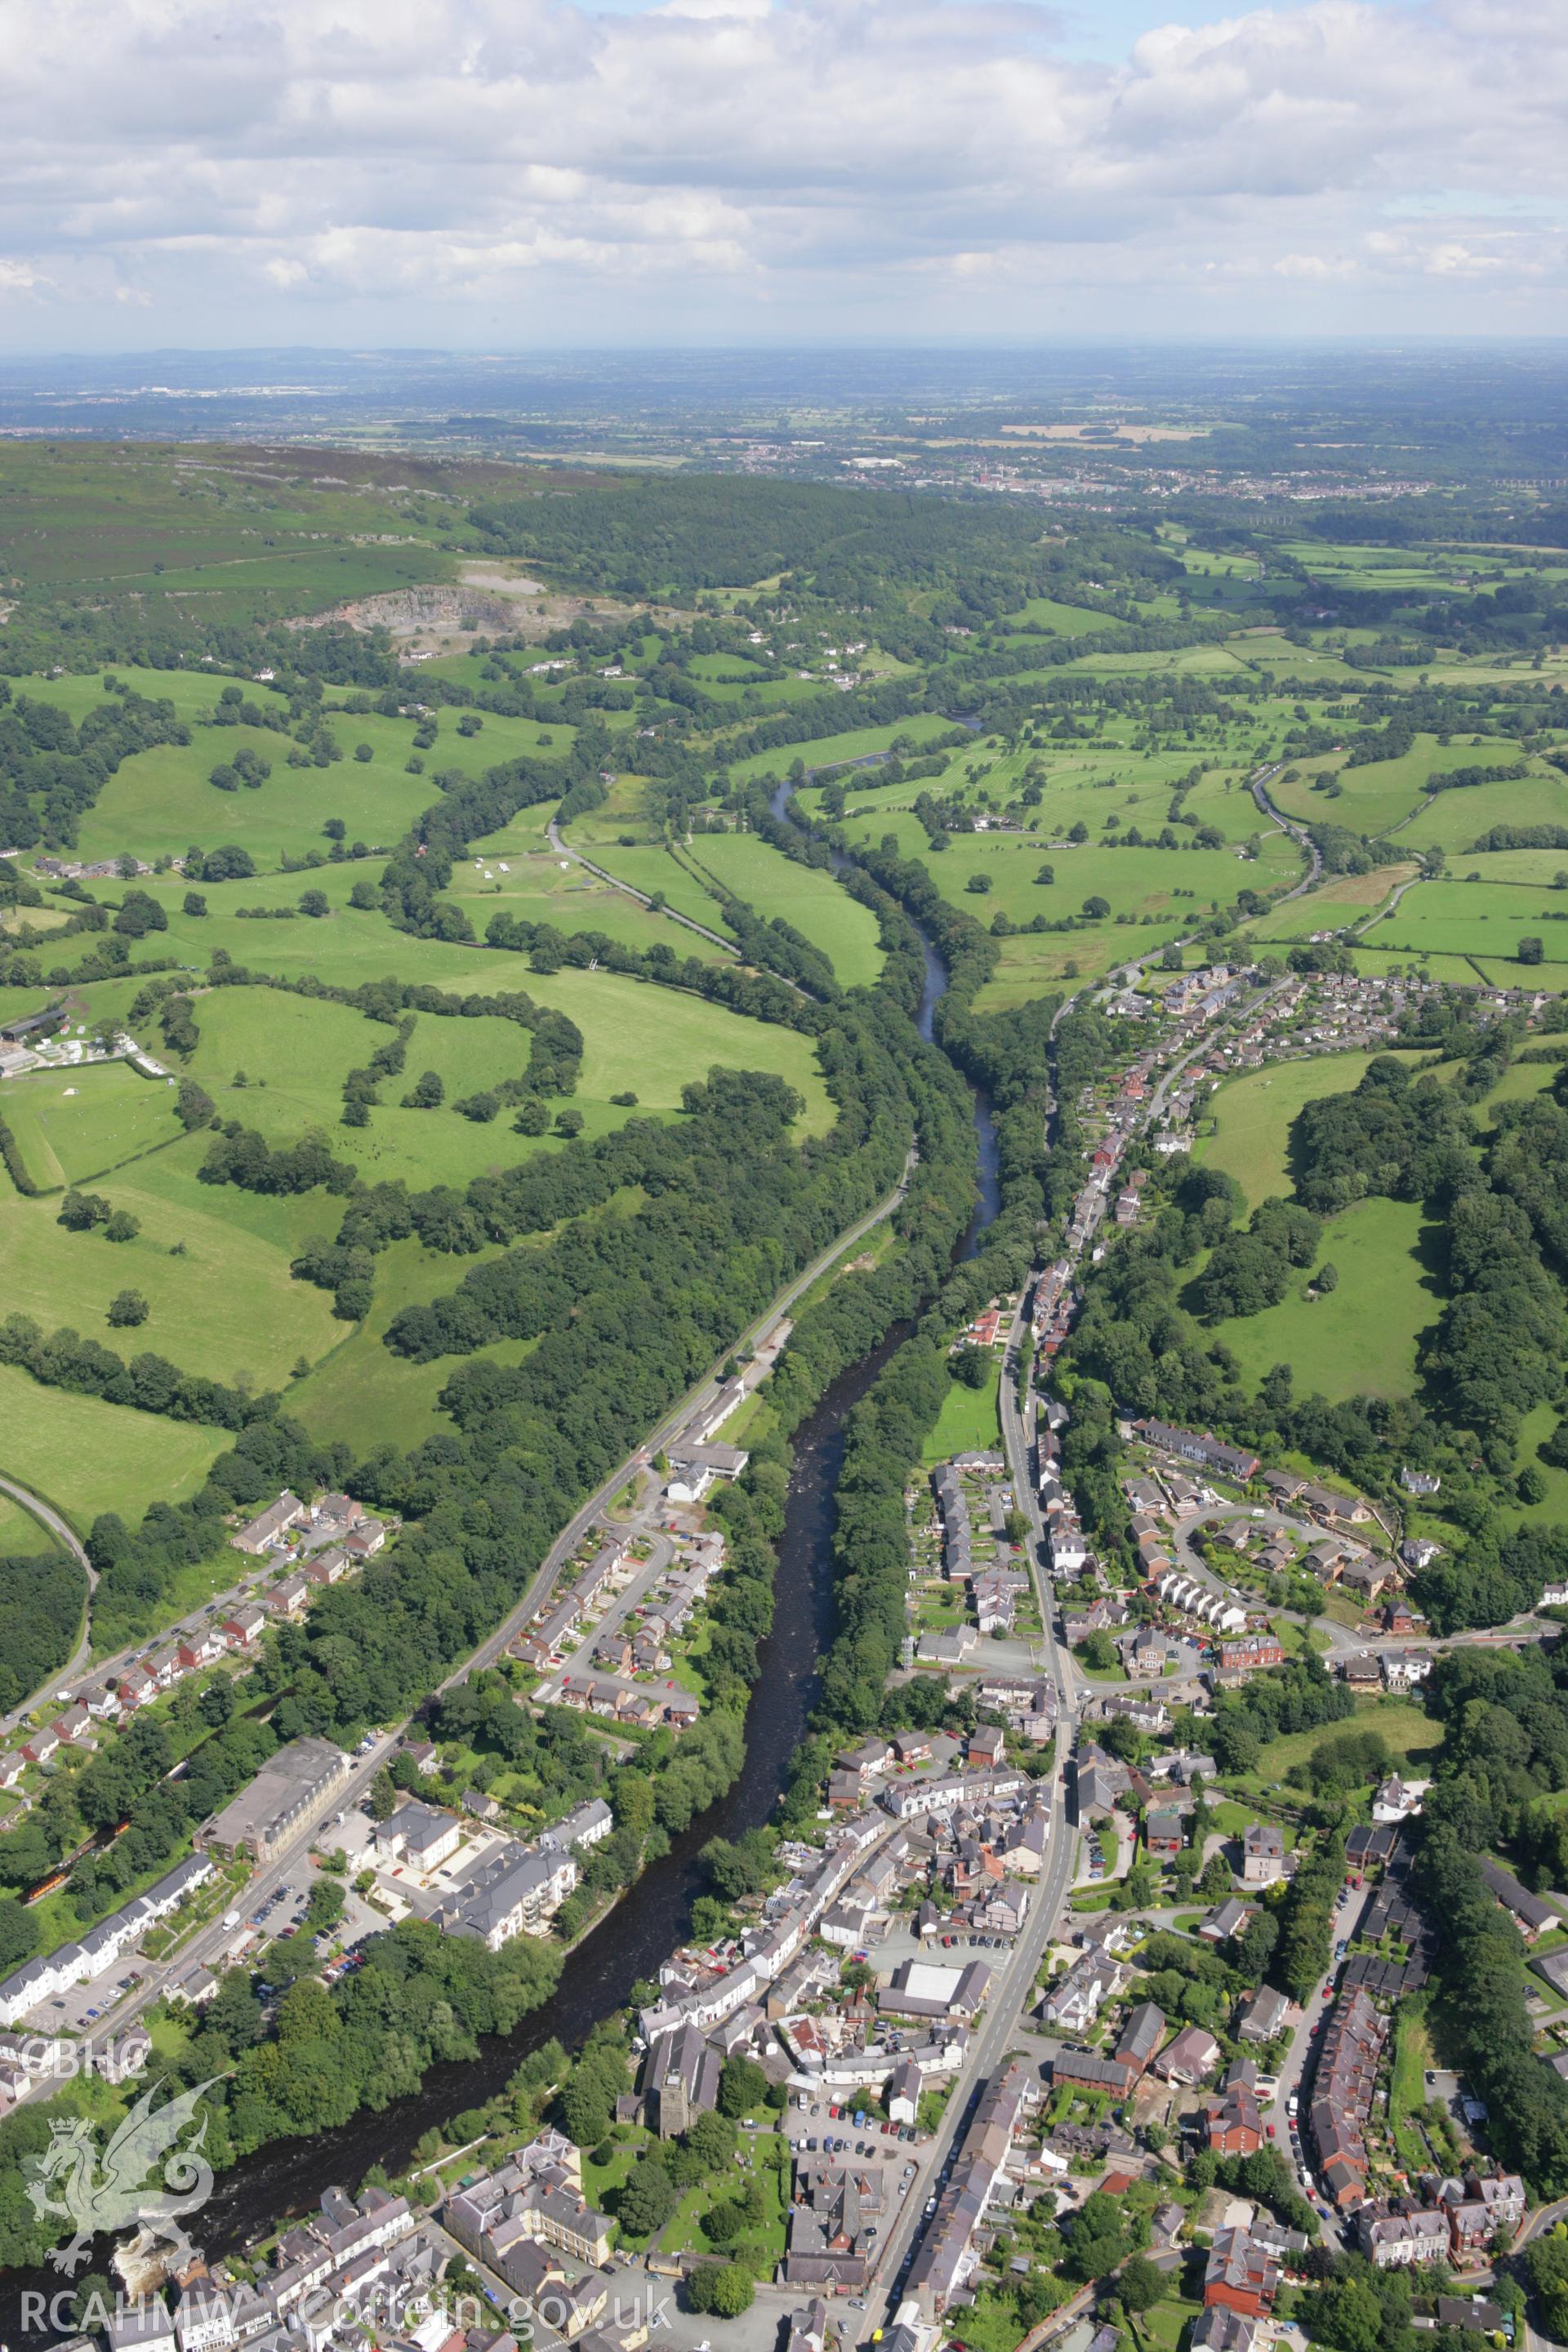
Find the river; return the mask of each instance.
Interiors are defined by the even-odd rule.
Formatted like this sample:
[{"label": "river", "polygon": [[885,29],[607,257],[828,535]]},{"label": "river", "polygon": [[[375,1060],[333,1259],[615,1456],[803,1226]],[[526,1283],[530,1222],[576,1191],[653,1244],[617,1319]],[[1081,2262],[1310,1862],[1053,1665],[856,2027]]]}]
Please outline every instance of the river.
[{"label": "river", "polygon": [[[714,1836],[732,1838],[770,1820],[817,1693],[820,1657],[832,1625],[832,1540],[847,1417],[909,1331],[902,1324],[830,1387],[797,1433],[779,1555],[774,1625],[759,1650],[759,1671],[746,1716],[746,1761],[731,1789],[684,1832],[573,1953],[556,1994],[509,2035],[487,2040],[479,2056],[431,2069],[418,2091],[380,2113],[363,2112],[315,2137],[270,2144],[221,2176],[197,2225],[208,2258],[238,2252],[287,2218],[314,2208],[333,2183],[355,2186],[374,2164],[400,2172],[424,2132],[500,2092],[525,2055],[553,2036],[576,2048],[595,2021],[624,2004],[637,1979],[651,1978],[689,1933],[692,1905],[704,1885],[700,1851]],[[989,1103],[976,1092],[973,1112],[979,1159],[979,1196],[957,1257],[973,1256],[999,1204],[997,1139]],[[62,2282],[51,2272],[8,2274],[0,2289],[0,2329],[12,2346],[50,2340],[21,2326],[18,2296],[25,2288],[54,2294]],[[926,970],[916,1024],[927,1041],[947,976],[923,933]]]}]

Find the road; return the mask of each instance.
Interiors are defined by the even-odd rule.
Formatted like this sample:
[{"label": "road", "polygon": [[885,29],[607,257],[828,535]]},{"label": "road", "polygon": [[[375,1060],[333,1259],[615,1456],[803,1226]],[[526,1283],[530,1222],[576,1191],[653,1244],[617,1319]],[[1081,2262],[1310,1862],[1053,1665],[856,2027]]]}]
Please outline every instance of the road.
[{"label": "road", "polygon": [[[650,896],[624,881],[564,842],[560,835],[556,820],[552,817],[547,824],[547,835],[552,848],[561,856],[581,865],[590,873],[631,897],[646,908],[651,907]],[[691,930],[722,950],[732,957],[739,958],[740,950],[734,941],[667,905],[660,911],[669,919]]]},{"label": "road", "polygon": [[[1242,1503],[1211,1505],[1173,1528],[1171,1541],[1176,1567],[1215,1592],[1248,1609],[1259,1608],[1258,1596],[1239,1587],[1205,1562],[1190,1540],[1196,1529],[1246,1521],[1263,1534],[1279,1532],[1310,1546],[1324,1540],[1325,1529],[1317,1523],[1298,1519],[1278,1510]],[[1288,1608],[1269,1612],[1294,1623],[1315,1626],[1326,1639],[1325,1663],[1331,1666],[1347,1655],[1411,1648],[1412,1636],[1388,1634],[1375,1628],[1353,1629],[1326,1615],[1309,1616]],[[1540,1641],[1562,1630],[1552,1622],[1526,1613],[1503,1627],[1470,1629],[1447,1636],[1422,1635],[1417,1646],[1433,1654],[1461,1647],[1510,1645]]]},{"label": "road", "polygon": [[[1316,2030],[1333,2004],[1331,1996],[1325,1994],[1325,1985],[1331,1983],[1338,1966],[1336,1962],[1323,1980],[1317,1983],[1303,2008],[1302,2018],[1279,2075],[1277,2095],[1264,2112],[1265,2124],[1272,2129],[1277,2145],[1295,2158],[1299,2143],[1292,2145],[1289,2129],[1289,2102],[1292,2094],[1300,2095],[1302,2077],[1316,2042]],[[1359,1931],[1363,1918],[1375,1898],[1376,1889],[1369,1883],[1359,1895],[1348,1887],[1343,1906],[1335,1912],[1334,1941],[1352,1939]],[[1300,2121],[1305,2125],[1306,2099],[1301,2098]],[[1251,1900],[1248,1891],[1242,1889],[1241,1900]]]},{"label": "road", "polygon": [[1267,787],[1281,772],[1284,762],[1277,762],[1264,768],[1250,782],[1251,794],[1260,812],[1269,816],[1283,831],[1291,835],[1307,853],[1310,861],[1310,871],[1304,880],[1272,903],[1278,905],[1305,895],[1316,887],[1322,875],[1322,860],[1317,846],[1307,828],[1286,816],[1270,799]]},{"label": "road", "polygon": [[[580,1508],[558,1537],[518,1602],[497,1630],[443,1679],[436,1696],[499,1660],[510,1643],[550,1597],[562,1568],[604,1509],[700,1410],[712,1402],[723,1381],[718,1365],[707,1379],[691,1390]],[[258,1871],[234,1906],[248,1919],[299,1865],[331,1814],[349,1811],[368,1795],[372,1782],[416,1717],[412,1716],[375,1737],[369,1752],[355,1760],[351,1775],[304,1819],[277,1856]],[[917,1156],[912,1145],[899,1183],[889,1194],[847,1229],[783,1290],[736,1341],[733,1353],[756,1345],[813,1284],[899,1205],[906,1193]],[[235,1930],[220,1918],[202,1929],[165,1963],[154,1966],[115,2011],[112,2022],[116,2033],[159,1996],[169,1982],[198,1966],[210,1966]],[[42,2022],[47,2026],[57,2004],[47,2004]]]},{"label": "road", "polygon": [[1054,1831],[1024,1926],[992,1987],[984,2020],[973,2038],[936,2134],[921,2156],[916,2179],[881,2250],[876,2281],[857,2320],[859,2339],[890,2323],[901,2295],[897,2282],[925,2223],[925,2205],[935,2193],[965,2130],[977,2089],[998,2070],[1015,2045],[1021,2019],[1032,2001],[1037,1977],[1069,1898],[1078,1833],[1068,1819],[1066,1762],[1072,1743],[1077,1700],[1069,1654],[1055,1635],[1055,1591],[1043,1565],[1044,1528],[1029,1464],[1026,1419],[1031,1386],[1026,1373],[1021,1404],[1012,1375],[1026,1356],[1026,1331],[1020,1306],[1009,1335],[1000,1389],[1003,1431],[1015,1500],[1030,1520],[1031,1538],[1026,1548],[1040,1610],[1045,1669],[1058,1686],[1058,1728],[1050,1781]]},{"label": "road", "polygon": [[31,1693],[22,1706],[0,1719],[0,1738],[8,1735],[30,1711],[58,1696],[84,1666],[89,1654],[91,1599],[98,1583],[98,1576],[75,1532],[55,1509],[26,1487],[7,1476],[0,1475],[0,1492],[7,1495],[44,1526],[80,1565],[86,1574],[89,1596],[80,1635],[69,1660],[42,1689]]}]

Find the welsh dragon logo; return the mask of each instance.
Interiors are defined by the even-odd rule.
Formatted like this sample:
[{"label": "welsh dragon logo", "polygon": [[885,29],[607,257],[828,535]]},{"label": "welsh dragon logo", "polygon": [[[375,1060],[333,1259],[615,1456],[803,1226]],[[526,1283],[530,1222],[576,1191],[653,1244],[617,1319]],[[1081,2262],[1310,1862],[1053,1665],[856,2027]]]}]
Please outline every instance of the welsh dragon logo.
[{"label": "welsh dragon logo", "polygon": [[70,2223],[75,2233],[68,2242],[51,2251],[50,2261],[71,2276],[87,2258],[93,2236],[140,2226],[167,2243],[174,2260],[189,2260],[196,2250],[181,2224],[184,2217],[200,2210],[212,2191],[214,2173],[202,2150],[207,2118],[186,2147],[178,2147],[182,2136],[195,2118],[200,2101],[216,2077],[153,2108],[156,2083],[142,2093],[100,2154],[88,2118],[52,2120],[48,2147],[22,2159],[27,2192],[39,2219],[59,2218]]}]

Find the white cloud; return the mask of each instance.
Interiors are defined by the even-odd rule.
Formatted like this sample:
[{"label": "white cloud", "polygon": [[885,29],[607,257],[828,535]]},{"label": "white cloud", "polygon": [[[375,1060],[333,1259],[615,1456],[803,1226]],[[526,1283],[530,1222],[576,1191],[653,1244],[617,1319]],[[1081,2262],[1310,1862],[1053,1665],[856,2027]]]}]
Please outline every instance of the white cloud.
[{"label": "white cloud", "polygon": [[9,294],[36,295],[51,282],[23,258],[0,257],[0,295]]},{"label": "white cloud", "polygon": [[1542,289],[1565,290],[1562,203],[1568,191],[1568,13],[1551,0],[1289,0],[1196,26],[1174,17],[1109,67],[1062,55],[1048,11],[1002,0],[670,0],[645,14],[600,14],[573,0],[15,0],[0,16],[0,289],[99,310],[106,286],[130,285],[174,333],[236,341],[286,335],[405,340],[411,316],[430,340],[491,339],[499,325],[542,337],[812,332],[1179,329],[1198,289],[1210,331],[1226,308],[1237,328],[1539,325]]}]

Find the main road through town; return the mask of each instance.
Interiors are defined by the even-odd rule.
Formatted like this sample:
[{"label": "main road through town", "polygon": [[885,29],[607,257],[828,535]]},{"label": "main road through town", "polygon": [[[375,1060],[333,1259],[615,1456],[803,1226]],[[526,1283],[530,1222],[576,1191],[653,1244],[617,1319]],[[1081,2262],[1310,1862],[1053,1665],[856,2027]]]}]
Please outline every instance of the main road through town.
[{"label": "main road through town", "polygon": [[926,2207],[939,2192],[955,2157],[982,2085],[994,2074],[1014,2047],[1047,1948],[1053,1939],[1070,1895],[1078,1832],[1068,1817],[1068,1766],[1078,1702],[1069,1654],[1056,1636],[1054,1589],[1044,1561],[1044,1528],[1030,1466],[1026,1421],[1032,1397],[1026,1371],[1019,1392],[1017,1368],[1026,1356],[1026,1328],[1021,1306],[1009,1332],[1000,1387],[1001,1420],[1015,1502],[1030,1521],[1028,1552],[1043,1629],[1043,1664],[1058,1693],[1058,1734],[1050,1781],[1053,1828],[1040,1880],[1031,1893],[1028,1913],[1005,1965],[991,1986],[984,2019],[973,2035],[939,2126],[880,2254],[877,2278],[858,2317],[860,2340],[890,2323],[901,2298],[903,2273],[927,2221]]}]

